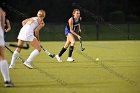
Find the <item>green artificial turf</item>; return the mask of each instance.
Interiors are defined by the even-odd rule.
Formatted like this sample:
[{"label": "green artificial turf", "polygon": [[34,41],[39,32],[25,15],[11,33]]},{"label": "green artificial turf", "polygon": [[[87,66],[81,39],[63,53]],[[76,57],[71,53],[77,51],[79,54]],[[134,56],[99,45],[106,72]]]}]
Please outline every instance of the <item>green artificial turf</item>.
[{"label": "green artificial turf", "polygon": [[[63,62],[61,63],[57,62],[55,58],[51,58],[43,51],[33,60],[32,64],[34,68],[35,69],[29,69],[25,67],[19,59],[17,60],[16,64],[15,69],[10,69],[10,74],[11,78],[15,85],[15,87],[11,88],[5,88],[3,85],[3,79],[1,73],[0,76],[0,93],[140,93],[140,41],[87,41],[83,42],[83,46],[86,50],[82,52],[80,50],[80,45],[78,41],[76,44],[75,49],[73,53],[73,58],[76,60],[73,62],[66,62],[67,57],[68,53],[68,49],[67,51],[62,57]],[[42,45],[46,48],[52,53],[57,54],[63,46],[64,42],[55,42],[48,41],[50,42],[42,42]],[[24,50],[19,54],[22,58],[26,59],[33,50],[32,46],[29,50]],[[5,51],[6,59],[7,59],[9,64],[11,59],[12,54],[7,50]],[[94,60],[99,57],[99,61]],[[15,49],[13,48],[9,47],[13,50]]]}]

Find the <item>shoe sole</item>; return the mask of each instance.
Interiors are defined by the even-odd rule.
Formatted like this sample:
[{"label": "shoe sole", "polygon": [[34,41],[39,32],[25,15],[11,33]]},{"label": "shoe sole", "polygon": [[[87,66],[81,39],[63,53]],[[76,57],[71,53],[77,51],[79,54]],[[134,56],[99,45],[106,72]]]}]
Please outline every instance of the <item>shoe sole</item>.
[{"label": "shoe sole", "polygon": [[3,86],[8,87],[14,87],[14,85],[12,84],[6,84]]},{"label": "shoe sole", "polygon": [[14,66],[11,66],[10,64],[9,69],[14,69]]},{"label": "shoe sole", "polygon": [[63,60],[59,61],[56,56],[54,57],[56,58],[58,62],[63,62],[61,61]]},{"label": "shoe sole", "polygon": [[29,67],[29,66],[25,64],[23,65],[30,69],[33,69],[33,67]]},{"label": "shoe sole", "polygon": [[70,61],[66,60],[68,61],[66,62],[74,62],[76,60]]},{"label": "shoe sole", "polygon": [[9,67],[9,69],[14,69],[14,67]]}]

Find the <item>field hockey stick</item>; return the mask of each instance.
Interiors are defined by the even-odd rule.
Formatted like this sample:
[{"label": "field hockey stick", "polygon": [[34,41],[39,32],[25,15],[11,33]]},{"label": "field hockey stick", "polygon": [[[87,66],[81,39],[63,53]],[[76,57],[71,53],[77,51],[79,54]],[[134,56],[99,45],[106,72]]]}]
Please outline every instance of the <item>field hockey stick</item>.
[{"label": "field hockey stick", "polygon": [[56,57],[55,56],[55,54],[52,54],[46,49],[41,45],[40,46],[46,54],[52,58]]},{"label": "field hockey stick", "polygon": [[[7,46],[5,46],[6,49],[13,54],[14,52]],[[24,62],[24,59],[19,56],[18,58],[23,62]]]},{"label": "field hockey stick", "polygon": [[[83,49],[82,39],[80,38],[79,42],[80,40],[80,50],[83,51],[86,49],[84,47]],[[81,31],[78,31],[78,32],[81,37]]]},{"label": "field hockey stick", "polygon": [[6,46],[16,47],[24,49],[29,49],[29,45],[30,44],[26,43],[26,46],[19,46],[15,44],[8,44],[7,42]]}]

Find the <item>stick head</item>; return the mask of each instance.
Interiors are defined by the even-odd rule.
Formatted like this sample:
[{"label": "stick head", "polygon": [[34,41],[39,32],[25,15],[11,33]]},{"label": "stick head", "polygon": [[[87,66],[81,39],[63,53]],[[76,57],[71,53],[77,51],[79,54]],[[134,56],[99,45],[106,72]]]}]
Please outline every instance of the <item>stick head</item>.
[{"label": "stick head", "polygon": [[49,56],[52,58],[56,57],[55,56],[55,54],[50,54]]},{"label": "stick head", "polygon": [[84,51],[85,49],[86,48],[81,48],[81,51]]}]

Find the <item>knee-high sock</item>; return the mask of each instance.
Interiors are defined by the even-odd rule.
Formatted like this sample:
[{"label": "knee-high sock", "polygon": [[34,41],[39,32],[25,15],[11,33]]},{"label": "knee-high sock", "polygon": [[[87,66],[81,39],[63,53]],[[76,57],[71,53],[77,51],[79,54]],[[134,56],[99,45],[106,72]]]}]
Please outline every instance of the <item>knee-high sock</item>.
[{"label": "knee-high sock", "polygon": [[73,53],[74,46],[70,46],[69,51],[68,57],[71,57],[72,55],[72,51]]},{"label": "knee-high sock", "polygon": [[67,49],[63,47],[58,55],[59,55],[60,58],[62,55]]},{"label": "knee-high sock", "polygon": [[27,60],[27,62],[31,63],[31,62],[35,56],[36,56],[40,53],[39,52],[36,48],[30,55]]},{"label": "knee-high sock", "polygon": [[16,60],[19,56],[19,53],[15,50],[12,56],[11,62],[11,66],[12,64],[14,66],[16,62]]},{"label": "knee-high sock", "polygon": [[1,62],[0,60],[0,68],[2,75],[4,79],[4,81],[10,81],[9,71],[8,66],[8,64],[6,60],[2,60]]}]

